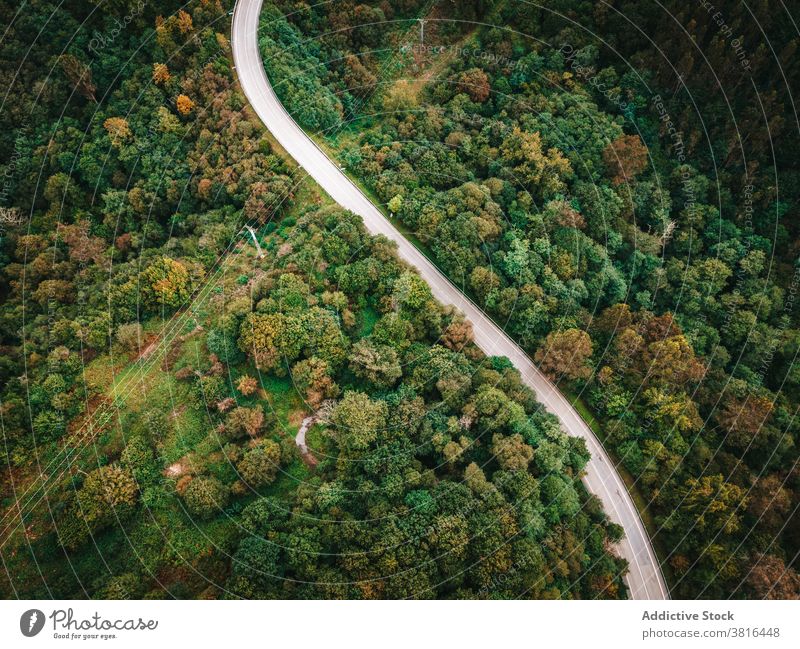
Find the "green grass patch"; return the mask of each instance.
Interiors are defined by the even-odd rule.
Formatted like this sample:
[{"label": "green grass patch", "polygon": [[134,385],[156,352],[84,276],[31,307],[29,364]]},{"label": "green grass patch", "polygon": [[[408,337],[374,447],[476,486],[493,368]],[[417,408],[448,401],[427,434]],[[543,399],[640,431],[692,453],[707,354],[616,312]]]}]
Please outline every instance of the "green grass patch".
[{"label": "green grass patch", "polygon": [[282,499],[287,499],[291,493],[295,491],[300,484],[308,480],[311,476],[311,472],[305,463],[301,459],[296,458],[279,472],[275,481],[260,491],[261,496],[270,496]]},{"label": "green grass patch", "polygon": [[178,461],[187,454],[195,450],[198,445],[207,437],[209,429],[209,423],[204,412],[191,406],[184,409],[177,410],[172,429],[161,449],[161,457],[166,466]]},{"label": "green grass patch", "polygon": [[367,306],[361,313],[359,317],[359,323],[358,338],[366,337],[370,335],[375,325],[381,316],[377,310],[371,306]]},{"label": "green grass patch", "polygon": [[320,455],[324,455],[328,454],[327,446],[330,439],[324,435],[325,426],[319,424],[315,424],[306,432],[306,446],[314,453]]},{"label": "green grass patch", "polygon": [[297,429],[297,425],[290,424],[290,415],[292,411],[304,409],[304,404],[302,399],[295,389],[290,377],[277,377],[273,375],[262,375],[260,377],[261,386],[267,394],[267,404],[266,411],[275,413],[282,430],[293,434]]}]

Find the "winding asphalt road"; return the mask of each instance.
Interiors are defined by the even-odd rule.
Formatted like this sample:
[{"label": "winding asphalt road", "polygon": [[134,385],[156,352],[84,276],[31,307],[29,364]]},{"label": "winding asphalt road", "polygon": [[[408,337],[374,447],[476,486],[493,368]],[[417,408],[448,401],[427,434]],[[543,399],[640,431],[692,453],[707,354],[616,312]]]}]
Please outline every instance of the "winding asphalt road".
[{"label": "winding asphalt road", "polygon": [[232,45],[235,68],[242,88],[253,109],[280,144],[339,205],[361,216],[371,234],[381,234],[397,243],[399,256],[415,267],[430,286],[434,295],[441,303],[456,305],[473,324],[475,342],[487,355],[507,356],[547,410],[556,416],[569,434],[583,438],[591,455],[583,480],[588,490],[599,498],[610,519],[623,527],[626,536],[617,546],[618,553],[628,561],[630,569],[625,579],[633,599],[669,599],[669,592],[648,536],[630,495],[598,439],[569,402],[537,368],[523,350],[454,285],[386,219],[364,194],[297,125],[276,96],[265,74],[258,46],[259,16],[263,0],[237,0],[232,22]]}]

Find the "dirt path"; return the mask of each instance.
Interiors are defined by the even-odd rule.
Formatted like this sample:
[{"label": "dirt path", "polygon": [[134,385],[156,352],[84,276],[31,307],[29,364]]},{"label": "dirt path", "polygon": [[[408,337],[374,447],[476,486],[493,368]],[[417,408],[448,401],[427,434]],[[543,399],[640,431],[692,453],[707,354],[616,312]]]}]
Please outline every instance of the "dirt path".
[{"label": "dirt path", "polygon": [[319,422],[324,423],[328,421],[332,410],[335,404],[335,400],[325,400],[319,407],[317,411],[303,419],[295,437],[295,442],[304,460],[312,468],[317,465],[318,460],[309,449],[306,443],[306,435],[313,425]]},{"label": "dirt path", "polygon": [[318,421],[318,413],[315,413],[307,417],[302,421],[297,434],[295,437],[295,442],[305,462],[311,467],[317,466],[318,461],[308,448],[306,444],[306,432]]},{"label": "dirt path", "polygon": [[134,361],[138,361],[142,359],[146,359],[155,351],[159,344],[161,339],[157,334],[151,334],[147,343],[143,346],[139,355],[134,358]]}]

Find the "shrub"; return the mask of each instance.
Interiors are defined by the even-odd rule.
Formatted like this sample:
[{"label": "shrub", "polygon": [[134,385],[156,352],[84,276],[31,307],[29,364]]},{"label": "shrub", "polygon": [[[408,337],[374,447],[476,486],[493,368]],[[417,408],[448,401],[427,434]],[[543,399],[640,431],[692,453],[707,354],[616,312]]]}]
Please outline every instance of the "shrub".
[{"label": "shrub", "polygon": [[110,465],[94,470],[88,474],[83,485],[78,492],[73,505],[58,525],[59,542],[68,549],[76,549],[84,543],[90,535],[110,525],[119,518],[123,518],[131,513],[136,502],[138,492],[136,482],[132,474],[127,470],[118,465]]},{"label": "shrub", "polygon": [[256,488],[269,484],[274,481],[280,466],[281,456],[281,450],[279,444],[271,440],[263,440],[254,447],[246,452],[244,456],[237,466],[241,479],[249,486]]},{"label": "shrub", "polygon": [[116,340],[125,352],[138,352],[141,347],[143,333],[141,324],[137,323],[127,323],[119,326],[116,333]]},{"label": "shrub", "polygon": [[256,392],[258,388],[258,384],[257,380],[253,377],[248,375],[244,375],[238,380],[237,388],[242,395],[248,396]]},{"label": "shrub", "polygon": [[188,510],[197,517],[205,519],[210,518],[224,508],[228,501],[229,493],[228,488],[215,478],[207,477],[199,477],[192,480],[186,488],[183,495]]},{"label": "shrub", "polygon": [[261,429],[264,423],[264,414],[260,407],[253,408],[237,407],[226,417],[226,433],[229,438],[234,439],[246,436],[255,437]]},{"label": "shrub", "polygon": [[229,364],[235,364],[241,362],[245,356],[238,347],[235,337],[231,335],[222,329],[215,328],[210,331],[207,338],[206,344],[210,353],[214,354],[222,361]]}]

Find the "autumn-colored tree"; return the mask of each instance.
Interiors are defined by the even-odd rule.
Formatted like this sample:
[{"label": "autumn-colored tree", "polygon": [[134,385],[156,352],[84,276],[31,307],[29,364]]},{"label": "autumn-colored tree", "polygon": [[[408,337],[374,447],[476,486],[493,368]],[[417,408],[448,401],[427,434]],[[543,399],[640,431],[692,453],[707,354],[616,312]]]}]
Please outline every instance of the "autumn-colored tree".
[{"label": "autumn-colored tree", "polygon": [[124,233],[116,238],[114,244],[117,249],[118,250],[123,253],[127,253],[131,248],[133,238],[131,233]]},{"label": "autumn-colored tree", "polygon": [[612,183],[619,184],[632,181],[636,176],[647,167],[648,159],[648,150],[638,135],[623,135],[606,146],[603,152],[603,160],[612,177]]},{"label": "autumn-colored tree", "polygon": [[190,366],[185,366],[175,372],[175,378],[179,380],[186,380],[197,376],[197,371]]},{"label": "autumn-colored tree", "polygon": [[640,365],[648,383],[657,384],[674,389],[682,389],[688,383],[699,381],[703,377],[705,369],[702,363],[697,359],[691,346],[685,336],[681,334],[651,343],[639,358]]},{"label": "autumn-colored tree", "polygon": [[650,415],[655,423],[659,423],[667,435],[673,428],[683,433],[697,432],[701,429],[703,422],[695,404],[683,391],[675,394],[656,388],[650,388],[644,391],[644,399],[648,406]]},{"label": "autumn-colored tree", "polygon": [[177,12],[176,22],[178,29],[181,34],[186,34],[192,31],[193,27],[193,23],[191,15],[182,9]]},{"label": "autumn-colored tree", "polygon": [[84,264],[91,260],[100,265],[105,261],[106,243],[104,239],[90,234],[90,223],[88,219],[80,219],[73,224],[61,225],[57,228],[60,237],[69,248],[70,259],[80,264]]},{"label": "autumn-colored tree", "polygon": [[633,322],[633,317],[629,304],[620,303],[607,308],[591,321],[593,330],[608,335],[621,331],[629,327]]},{"label": "autumn-colored tree", "polygon": [[467,94],[471,100],[478,103],[482,103],[488,99],[491,90],[490,86],[489,79],[485,72],[479,68],[473,68],[460,74],[457,85],[457,90]]},{"label": "autumn-colored tree", "polygon": [[717,419],[727,434],[726,441],[738,448],[746,448],[759,433],[768,421],[774,407],[772,400],[767,397],[753,394],[743,398],[727,397],[724,406],[717,415]]},{"label": "autumn-colored tree", "polygon": [[591,374],[591,368],[588,363],[592,353],[592,344],[591,339],[587,333],[577,328],[551,332],[547,337],[544,343],[536,352],[535,359],[541,370],[552,380],[557,380],[563,377],[569,380],[588,378]]},{"label": "autumn-colored tree", "polygon": [[442,335],[442,344],[449,349],[459,352],[464,351],[472,345],[474,341],[472,324],[466,320],[462,320],[458,321],[454,320],[445,329]]},{"label": "autumn-colored tree", "polygon": [[738,486],[728,482],[720,475],[706,476],[697,479],[690,477],[676,492],[676,501],[681,503],[681,508],[673,515],[676,519],[689,515],[691,524],[698,532],[714,534],[718,533],[731,534],[737,531],[741,525],[742,506],[747,504],[746,491]]},{"label": "autumn-colored tree", "polygon": [[292,377],[298,390],[304,395],[308,404],[312,408],[317,408],[322,401],[338,396],[339,389],[332,377],[332,371],[329,363],[321,359],[313,357],[301,361],[295,364],[292,369]]},{"label": "autumn-colored tree", "polygon": [[258,388],[258,383],[257,379],[249,375],[246,374],[241,376],[237,384],[238,391],[245,396],[248,396],[254,393]]},{"label": "autumn-colored tree", "polygon": [[792,494],[779,475],[774,474],[758,478],[750,491],[748,505],[748,510],[757,520],[759,524],[769,529],[780,528],[790,511],[792,503]]},{"label": "autumn-colored tree", "polygon": [[786,566],[783,560],[772,555],[762,554],[757,554],[747,576],[747,581],[758,599],[779,600],[800,600],[800,577],[792,567]]},{"label": "autumn-colored tree", "polygon": [[143,301],[148,308],[155,308],[164,307],[175,308],[181,306],[190,296],[191,292],[190,288],[191,284],[188,269],[180,262],[167,257],[158,257],[141,275],[141,289]]},{"label": "autumn-colored tree", "polygon": [[112,145],[118,148],[130,138],[132,133],[126,119],[121,117],[109,117],[104,122],[104,127],[108,133],[112,143]]},{"label": "autumn-colored tree", "polygon": [[202,178],[198,183],[197,189],[198,195],[201,199],[207,200],[211,197],[211,193],[213,186],[213,181],[208,178]]},{"label": "autumn-colored tree", "polygon": [[344,61],[345,68],[344,77],[345,84],[349,91],[353,92],[358,96],[364,96],[371,92],[376,83],[377,79],[361,62],[361,60],[356,55],[347,55]]},{"label": "autumn-colored tree", "polygon": [[500,150],[503,157],[512,167],[514,181],[521,182],[544,197],[549,197],[564,191],[565,187],[564,179],[572,175],[572,169],[569,162],[557,148],[550,148],[545,152],[543,148],[540,133],[523,131],[516,125],[502,143]]},{"label": "autumn-colored tree", "polygon": [[240,406],[231,411],[227,416],[225,423],[225,433],[227,437],[235,439],[247,436],[254,437],[259,433],[264,423],[264,415],[263,410],[259,407],[249,408]]},{"label": "autumn-colored tree", "polygon": [[292,195],[291,188],[279,180],[273,179],[269,181],[257,181],[252,183],[249,188],[249,193],[245,202],[244,213],[249,220],[265,223],[278,213],[280,208]]},{"label": "autumn-colored tree", "polygon": [[40,282],[36,290],[33,294],[33,297],[40,305],[44,306],[51,302],[55,303],[68,304],[74,302],[75,292],[75,288],[72,283],[65,280],[55,279],[47,279]]},{"label": "autumn-colored tree", "polygon": [[162,16],[157,16],[155,22],[156,42],[162,50],[170,56],[179,48],[175,41],[173,31],[174,33],[175,19],[173,15],[165,20]]},{"label": "autumn-colored tree", "polygon": [[229,39],[223,34],[219,32],[215,32],[215,39],[220,49],[224,52],[228,53],[231,51]]},{"label": "autumn-colored tree", "polygon": [[169,69],[167,65],[163,63],[154,63],[153,65],[152,80],[158,85],[162,85],[166,83],[171,79],[171,75]]},{"label": "autumn-colored tree", "polygon": [[632,327],[623,328],[614,336],[612,344],[612,353],[607,358],[612,367],[624,375],[628,372],[632,372],[632,368],[638,369],[637,381],[641,380],[642,373],[647,368],[643,357],[645,346],[645,339]]},{"label": "autumn-colored tree", "polygon": [[671,337],[682,335],[682,331],[671,313],[666,313],[660,316],[644,315],[640,313],[640,320],[641,324],[640,329],[643,336],[648,342],[659,342]]},{"label": "autumn-colored tree", "polygon": [[185,94],[180,94],[176,100],[176,106],[178,111],[181,115],[186,116],[190,114],[193,110],[195,106],[194,101]]},{"label": "autumn-colored tree", "polygon": [[224,413],[228,411],[236,405],[236,400],[232,397],[227,397],[216,403],[216,408],[220,413]]},{"label": "autumn-colored tree", "polygon": [[558,199],[547,202],[544,209],[545,221],[551,220],[563,227],[579,229],[584,229],[586,223],[582,215],[575,209],[571,203],[565,200]]},{"label": "autumn-colored tree", "polygon": [[414,90],[409,81],[405,79],[400,79],[389,87],[383,98],[383,102],[384,110],[388,113],[399,113],[398,117],[402,118],[402,114],[414,107],[417,103],[417,98]]}]

